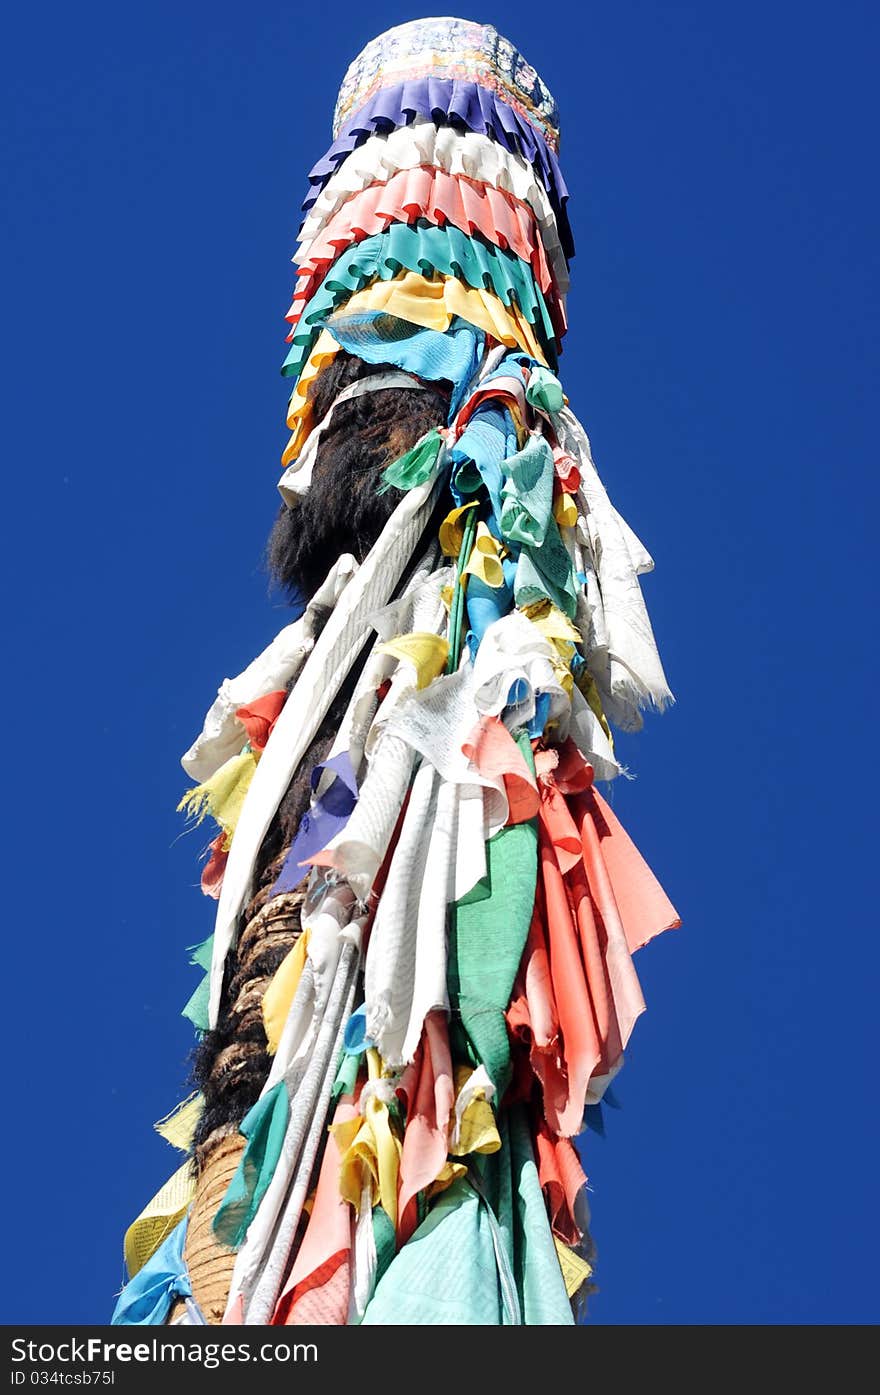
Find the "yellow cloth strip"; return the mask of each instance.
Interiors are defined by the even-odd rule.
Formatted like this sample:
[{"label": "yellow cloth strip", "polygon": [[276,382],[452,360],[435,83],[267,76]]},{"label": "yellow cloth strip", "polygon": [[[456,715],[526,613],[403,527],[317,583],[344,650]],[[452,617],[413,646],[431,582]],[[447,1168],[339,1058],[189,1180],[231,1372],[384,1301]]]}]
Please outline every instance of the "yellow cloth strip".
[{"label": "yellow cloth strip", "polygon": [[124,1241],[125,1262],[130,1278],[138,1272],[181,1220],[188,1208],[194,1196],[196,1185],[190,1164],[188,1160],[173,1174],[126,1231]]},{"label": "yellow cloth strip", "polygon": [[501,547],[484,522],[480,521],[477,526],[477,532],[470,558],[464,569],[464,573],[474,575],[490,587],[497,588],[504,584],[504,575],[501,560]]},{"label": "yellow cloth strip", "polygon": [[200,824],[209,812],[225,833],[224,850],[228,850],[256,767],[256,754],[250,750],[229,759],[205,782],[188,791],[177,806],[178,812],[184,812],[194,817],[196,824]]},{"label": "yellow cloth strip", "polygon": [[[339,1183],[341,1196],[358,1212],[365,1183],[370,1182],[373,1203],[380,1202],[396,1230],[398,1179],[401,1145],[391,1129],[387,1105],[375,1093],[369,1092],[365,1098],[362,1115],[345,1123],[331,1125],[341,1156]],[[384,1080],[381,1058],[373,1048],[366,1051],[369,1075],[368,1085]]]},{"label": "yellow cloth strip", "polygon": [[435,1180],[428,1185],[424,1193],[427,1198],[431,1198],[448,1188],[455,1181],[459,1178],[467,1175],[468,1170],[466,1165],[448,1158],[444,1164]]},{"label": "yellow cloth strip", "polygon": [[592,1266],[573,1250],[554,1235],[554,1243],[565,1283],[567,1295],[570,1299],[593,1273]]},{"label": "yellow cloth strip", "polygon": [[[501,1148],[501,1140],[496,1124],[494,1112],[482,1089],[478,1089],[462,1115],[458,1143],[449,1150],[453,1156],[462,1157],[472,1153],[494,1153]],[[460,1093],[461,1089],[472,1074],[470,1067],[458,1065],[455,1069],[456,1094]]]},{"label": "yellow cloth strip", "polygon": [[551,641],[555,640],[568,641],[576,644],[580,642],[580,633],[562,611],[546,599],[531,606],[524,607],[523,611],[544,637]]},{"label": "yellow cloth strip", "polygon": [[320,334],[297,381],[288,404],[287,424],[293,433],[281,457],[282,463],[286,466],[298,457],[313,426],[313,412],[308,396],[309,390],[319,374],[333,359],[339,351],[339,345],[326,328]]},{"label": "yellow cloth strip", "polygon": [[584,668],[578,679],[578,686],[599,721],[613,751],[614,747],[613,735],[603,709],[600,695],[595,680]]},{"label": "yellow cloth strip", "polygon": [[415,668],[417,689],[424,689],[445,669],[448,653],[448,642],[445,638],[430,632],[411,632],[376,646],[376,652],[382,652],[410,662]]},{"label": "yellow cloth strip", "polygon": [[576,502],[571,494],[560,493],[553,505],[553,514],[556,521],[560,526],[573,527],[577,523],[578,513]]},{"label": "yellow cloth strip", "polygon": [[186,1153],[190,1151],[195,1130],[204,1109],[204,1096],[199,1092],[194,1092],[180,1103],[168,1114],[154,1124],[155,1131],[174,1147]]},{"label": "yellow cloth strip", "polygon": [[464,516],[471,510],[478,506],[476,501],[453,508],[442,521],[439,528],[439,540],[442,552],[448,557],[459,557],[463,540],[464,528]]},{"label": "yellow cloth strip", "polygon": [[[508,307],[495,295],[481,288],[470,288],[453,277],[429,280],[419,273],[407,271],[392,280],[375,282],[354,295],[340,307],[341,314],[377,310],[427,328],[445,332],[454,316],[460,316],[509,348],[519,348],[547,367],[547,359],[530,323],[514,306]],[[330,329],[321,332],[300,374],[288,405],[287,424],[293,434],[281,457],[284,466],[297,458],[314,424],[307,392],[320,371],[339,351]]]},{"label": "yellow cloth strip", "polygon": [[262,1005],[262,1013],[269,1054],[274,1055],[277,1051],[283,1030],[306,960],[309,936],[309,930],[305,929],[279,966],[264,994]]}]

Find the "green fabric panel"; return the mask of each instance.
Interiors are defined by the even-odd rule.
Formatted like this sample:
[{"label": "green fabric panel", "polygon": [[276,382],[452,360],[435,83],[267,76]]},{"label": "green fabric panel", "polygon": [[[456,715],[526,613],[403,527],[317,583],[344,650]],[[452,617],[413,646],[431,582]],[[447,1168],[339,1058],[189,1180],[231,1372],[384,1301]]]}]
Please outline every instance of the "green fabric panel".
[{"label": "green fabric panel", "polygon": [[460,1179],[437,1197],[427,1218],[395,1257],[379,1282],[363,1318],[364,1325],[501,1325],[502,1317],[499,1283],[492,1232],[487,1210],[465,1179]]},{"label": "green fabric panel", "polygon": [[530,405],[541,411],[551,414],[560,412],[564,404],[563,390],[558,378],[547,369],[539,364],[531,369],[529,381],[526,390],[526,398]]},{"label": "green fabric panel", "polygon": [[[501,1095],[509,1082],[510,1054],[505,1014],[528,933],[534,904],[537,869],[537,823],[533,820],[501,829],[486,845],[489,898],[456,903],[451,910],[447,977],[451,1009],[458,1013],[475,1051]],[[534,770],[531,746],[524,732],[516,740],[530,768]]]},{"label": "green fabric panel", "polygon": [[538,547],[523,545],[517,564],[514,582],[515,605],[523,607],[548,598],[570,619],[574,618],[577,608],[577,588],[570,556],[562,540],[555,519],[550,518],[543,543]]},{"label": "green fabric panel", "polygon": [[213,933],[202,942],[195,946],[189,947],[190,963],[201,968],[206,971],[211,967],[214,937]]},{"label": "green fabric panel", "polygon": [[377,1284],[389,1267],[395,1255],[396,1247],[396,1237],[394,1227],[383,1207],[378,1205],[373,1208],[373,1232],[377,1258],[375,1279]]},{"label": "green fabric panel", "polygon": [[555,470],[552,449],[544,437],[531,435],[523,449],[504,461],[503,469],[507,478],[502,488],[502,504],[499,525],[502,536],[506,541],[540,547],[544,541],[552,515],[553,489]]},{"label": "green fabric panel", "polygon": [[354,1054],[343,1052],[341,1060],[334,1081],[331,1093],[331,1097],[334,1101],[345,1095],[353,1095],[363,1054]]},{"label": "green fabric panel", "polygon": [[198,1031],[206,1033],[209,1029],[209,1019],[210,973],[206,972],[180,1014],[189,1019]]},{"label": "green fabric panel", "polygon": [[515,1241],[517,1286],[524,1325],[574,1325],[574,1320],[552,1234],[532,1149],[529,1129],[524,1107],[518,1103],[509,1112],[509,1148],[515,1208]]},{"label": "green fabric panel", "polygon": [[402,456],[386,468],[382,474],[382,483],[378,492],[382,494],[392,487],[405,491],[424,483],[429,479],[433,470],[442,444],[442,440],[438,431],[434,429]]},{"label": "green fabric panel", "polygon": [[248,1228],[270,1183],[280,1156],[289,1116],[289,1103],[285,1081],[279,1081],[268,1094],[257,1101],[240,1125],[240,1131],[247,1141],[241,1160],[212,1223],[214,1233],[222,1243],[237,1248],[243,1242]]}]

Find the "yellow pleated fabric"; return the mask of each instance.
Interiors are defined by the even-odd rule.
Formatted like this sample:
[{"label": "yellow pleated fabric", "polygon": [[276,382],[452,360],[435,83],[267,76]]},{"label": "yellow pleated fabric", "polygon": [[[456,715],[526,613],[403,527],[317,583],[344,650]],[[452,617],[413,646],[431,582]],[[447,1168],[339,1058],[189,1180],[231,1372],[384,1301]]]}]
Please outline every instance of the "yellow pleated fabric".
[{"label": "yellow pleated fabric", "polygon": [[577,523],[578,513],[576,502],[572,495],[565,493],[560,493],[553,505],[553,515],[558,525],[566,527],[573,527]]},{"label": "yellow pleated fabric", "polygon": [[173,1174],[126,1231],[124,1239],[124,1254],[129,1277],[133,1277],[142,1267],[168,1236],[184,1216],[195,1194],[196,1184],[191,1165],[188,1160]]},{"label": "yellow pleated fabric", "polygon": [[[501,1140],[497,1127],[493,1110],[482,1089],[478,1089],[462,1114],[458,1139],[450,1148],[450,1153],[461,1158],[471,1153],[494,1153],[501,1148]],[[473,1072],[467,1066],[457,1066],[455,1072],[455,1079],[458,1094]]]},{"label": "yellow pleated fabric", "polygon": [[[429,280],[419,273],[407,271],[394,279],[374,282],[345,301],[339,313],[350,314],[366,311],[378,311],[404,319],[419,326],[444,332],[454,317],[459,316],[510,348],[519,348],[547,367],[547,360],[531,325],[515,306],[508,307],[495,295],[481,288],[468,287],[453,277]],[[293,434],[282,455],[282,462],[285,466],[297,458],[314,424],[307,392],[317,376],[339,350],[330,330],[323,329],[302,368],[288,406],[287,423]]]},{"label": "yellow pleated fabric", "polygon": [[549,640],[569,641],[575,643],[580,642],[580,633],[558,607],[546,600],[524,608],[524,612],[544,637]]}]

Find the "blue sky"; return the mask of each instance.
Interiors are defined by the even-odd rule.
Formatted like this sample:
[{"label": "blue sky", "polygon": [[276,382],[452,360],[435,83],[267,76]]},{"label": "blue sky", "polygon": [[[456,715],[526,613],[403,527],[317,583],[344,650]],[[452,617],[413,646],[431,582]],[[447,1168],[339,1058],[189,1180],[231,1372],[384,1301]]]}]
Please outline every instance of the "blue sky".
[{"label": "blue sky", "polygon": [[[577,252],[561,375],[614,501],[656,557],[645,591],[677,706],[621,745],[637,780],[614,790],[614,808],[678,904],[685,926],[650,945],[636,960],[650,1009],[637,1027],[606,1138],[586,1140],[599,1264],[593,1323],[820,1323],[876,1320],[876,826],[874,543],[878,499],[873,331],[877,332],[876,5],[785,0],[514,4],[461,12],[497,24],[541,71],[559,101]],[[287,389],[279,376],[295,234],[307,169],[327,146],[334,95],[348,61],[375,32],[431,10],[342,0],[329,10],[219,0],[123,6],[18,6],[4,22],[2,109],[6,523],[2,553],[6,652],[6,1092],[9,1128],[4,1321],[106,1322],[122,1277],[122,1232],[178,1162],[150,1126],[183,1095],[192,1030],[178,1014],[196,981],[184,950],[210,932],[212,907],[197,891],[200,834],[184,835],[174,808],[187,782],[178,764],[223,676],[240,670],[285,621],[260,564],[273,513]]]}]

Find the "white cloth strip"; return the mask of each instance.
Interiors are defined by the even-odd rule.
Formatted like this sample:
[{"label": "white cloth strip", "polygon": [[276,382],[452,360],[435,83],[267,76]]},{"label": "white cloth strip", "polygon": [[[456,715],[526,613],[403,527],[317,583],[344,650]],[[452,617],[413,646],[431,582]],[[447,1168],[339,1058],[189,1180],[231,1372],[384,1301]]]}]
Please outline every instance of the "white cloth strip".
[{"label": "white cloth strip", "polygon": [[311,485],[316,454],[323,435],[330,427],[336,407],[343,403],[377,391],[404,388],[411,390],[426,391],[426,385],[413,375],[398,369],[394,369],[372,375],[351,384],[336,397],[328,413],[310,435],[300,455],[287,467],[277,486],[283,500],[288,507],[295,507],[302,496]]},{"label": "white cloth strip", "polygon": [[651,556],[612,506],[593,462],[589,441],[583,426],[567,407],[553,417],[561,446],[576,459],[581,476],[580,505],[586,517],[580,540],[589,547],[601,598],[601,624],[608,645],[605,653],[589,646],[595,642],[597,626],[589,607],[596,604],[595,587],[591,597],[587,572],[587,605],[579,608],[578,619],[587,619],[587,631],[583,635],[590,672],[595,676],[608,719],[626,731],[641,727],[640,707],[653,706],[661,710],[673,700],[662,666],[637,575],[653,568]]},{"label": "white cloth strip", "polygon": [[245,1314],[246,1325],[266,1325],[270,1323],[279,1294],[293,1257],[292,1250],[320,1143],[326,1124],[337,1061],[343,1045],[345,1025],[352,1011],[359,954],[357,947],[348,943],[343,948],[326,1017],[328,1050],[316,1046],[315,1056],[320,1074],[317,1098],[301,1101],[299,1094],[293,1102],[291,1121],[298,1131],[304,1129],[301,1150],[293,1175],[289,1193],[283,1207]]},{"label": "white cloth strip", "polygon": [[234,678],[226,678],[220,686],[217,697],[205,717],[202,730],[180,762],[190,777],[199,782],[209,779],[226,761],[240,752],[247,738],[245,728],[235,715],[236,710],[271,692],[283,689],[299,672],[312,649],[329,611],[333,609],[346,586],[358,569],[358,563],[352,554],[344,553],[337,559],[298,620],[284,627],[264,651]]},{"label": "white cloth strip", "polygon": [[[432,993],[441,995],[437,1006],[445,1006],[445,940],[446,868],[429,870],[428,858],[437,810],[438,778],[432,766],[423,762],[416,771],[401,830],[372,926],[365,968],[366,1031],[387,1065],[397,1067],[406,1063],[405,1045],[414,1007],[414,987],[419,956],[431,955]],[[434,884],[439,870],[444,879],[442,889],[437,887],[441,911],[441,944],[420,942],[418,930],[421,891],[427,882]]]},{"label": "white cloth strip", "polygon": [[251,890],[254,864],[260,845],[292,777],[367,637],[369,626],[366,617],[389,598],[424,531],[440,490],[439,476],[406,492],[353,579],[348,583],[299,674],[298,681],[278,719],[253,776],[232,842],[217,909],[210,980],[209,1024],[216,1026],[220,1006],[225,959],[236,933],[238,919]]},{"label": "white cloth strip", "polygon": [[282,1210],[327,1073],[335,1070],[334,1046],[346,1019],[345,1007],[356,970],[358,951],[354,945],[346,945],[343,950],[346,966],[355,963],[350,976],[337,972],[330,997],[308,1065],[299,1088],[291,1102],[291,1109],[279,1159],[271,1180],[236,1258],[230,1288],[229,1309],[242,1297],[246,1322],[252,1296],[260,1279],[261,1270],[271,1249]]}]

